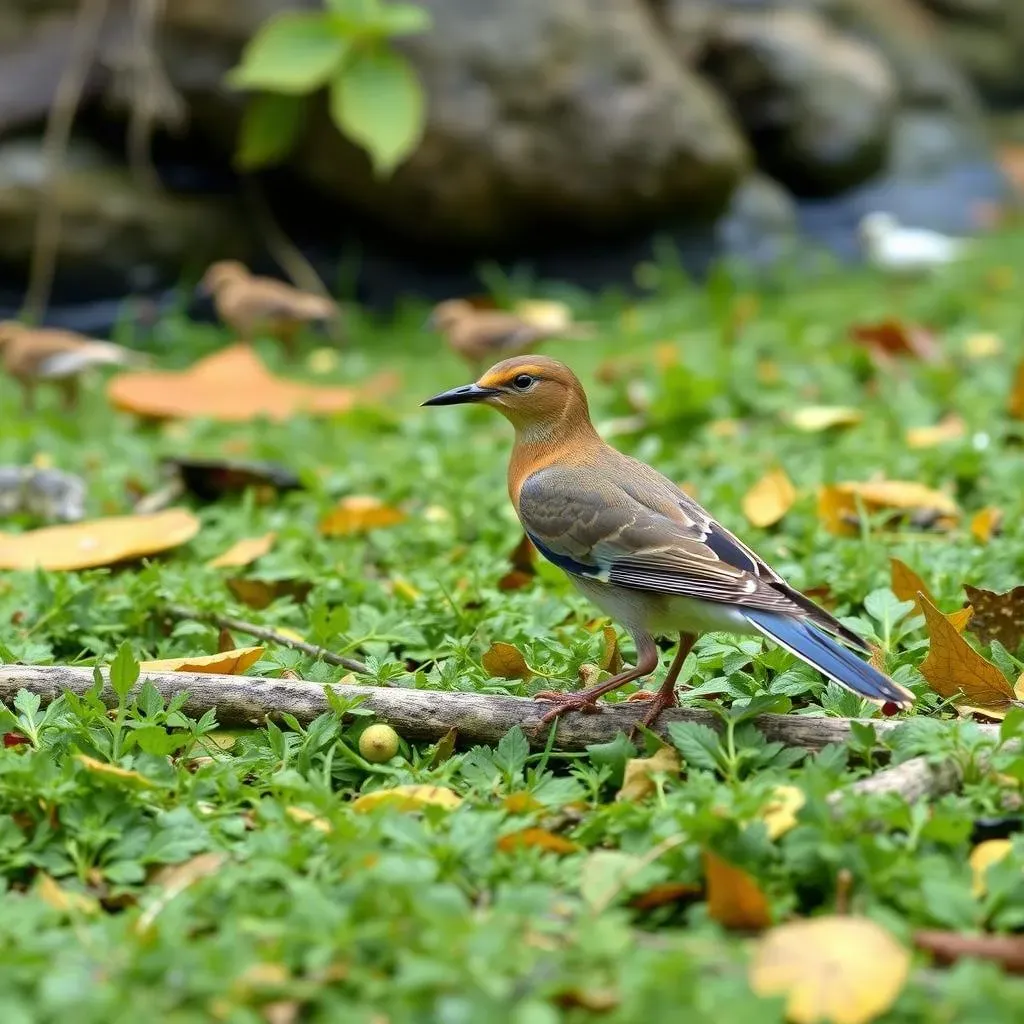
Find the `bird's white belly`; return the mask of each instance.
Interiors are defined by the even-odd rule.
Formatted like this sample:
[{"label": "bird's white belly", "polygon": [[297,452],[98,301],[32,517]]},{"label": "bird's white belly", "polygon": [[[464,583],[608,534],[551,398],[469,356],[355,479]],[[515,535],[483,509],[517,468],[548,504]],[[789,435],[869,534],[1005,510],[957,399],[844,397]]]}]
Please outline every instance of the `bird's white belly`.
[{"label": "bird's white belly", "polygon": [[574,583],[580,591],[607,614],[629,629],[657,635],[667,635],[681,632],[696,634],[719,631],[737,633],[755,634],[759,631],[750,624],[735,606],[683,597],[654,594],[572,576]]}]

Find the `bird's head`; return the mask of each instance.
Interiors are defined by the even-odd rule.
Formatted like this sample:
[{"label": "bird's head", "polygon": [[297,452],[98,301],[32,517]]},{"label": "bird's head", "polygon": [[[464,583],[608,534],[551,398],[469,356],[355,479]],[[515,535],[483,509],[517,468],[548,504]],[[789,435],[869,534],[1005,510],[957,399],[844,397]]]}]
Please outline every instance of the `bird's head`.
[{"label": "bird's head", "polygon": [[446,331],[454,327],[468,315],[472,314],[474,308],[471,303],[463,299],[452,299],[441,302],[434,307],[427,321],[427,325],[430,329]]},{"label": "bird's head", "polygon": [[223,260],[212,263],[205,273],[198,286],[199,293],[206,296],[214,295],[227,284],[248,278],[251,274],[244,264],[236,260]]},{"label": "bird's head", "polygon": [[536,436],[551,434],[566,429],[581,419],[589,424],[589,412],[585,393],[577,377],[567,366],[551,358],[537,355],[525,355],[502,361],[490,368],[474,383],[442,392],[422,404],[428,406],[481,403],[497,408],[519,431]]},{"label": "bird's head", "polygon": [[26,326],[16,321],[6,320],[0,322],[0,348],[21,335],[26,330]]},{"label": "bird's head", "polygon": [[867,242],[880,240],[893,232],[899,225],[897,220],[891,213],[880,211],[875,211],[864,216],[858,224],[858,234],[863,241]]}]

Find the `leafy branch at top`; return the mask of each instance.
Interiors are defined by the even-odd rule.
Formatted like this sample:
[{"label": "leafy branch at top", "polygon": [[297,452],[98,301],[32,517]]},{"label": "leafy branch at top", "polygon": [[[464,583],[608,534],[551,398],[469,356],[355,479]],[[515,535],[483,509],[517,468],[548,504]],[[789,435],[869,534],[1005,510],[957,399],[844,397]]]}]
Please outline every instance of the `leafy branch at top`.
[{"label": "leafy branch at top", "polygon": [[326,87],[330,116],[339,131],[366,150],[377,174],[389,174],[417,147],[426,120],[423,90],[408,60],[389,45],[392,38],[424,32],[431,24],[429,12],[413,4],[386,4],[378,0],[327,0],[324,11],[286,11],[268,20],[245,47],[239,65],[229,72],[228,83],[235,88],[259,93],[248,104],[243,121],[236,160],[246,170],[280,161],[292,148],[304,124],[304,97]]}]

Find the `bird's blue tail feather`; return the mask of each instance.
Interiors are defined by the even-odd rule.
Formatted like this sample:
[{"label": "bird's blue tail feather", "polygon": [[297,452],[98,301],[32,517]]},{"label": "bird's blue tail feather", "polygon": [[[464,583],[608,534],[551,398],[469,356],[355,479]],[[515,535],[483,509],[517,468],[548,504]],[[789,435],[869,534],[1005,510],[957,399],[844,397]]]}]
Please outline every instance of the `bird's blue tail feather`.
[{"label": "bird's blue tail feather", "polygon": [[745,618],[761,632],[829,678],[867,699],[878,704],[893,703],[901,707],[911,706],[914,699],[913,694],[845,648],[824,632],[803,620],[790,616],[759,610],[744,610]]}]

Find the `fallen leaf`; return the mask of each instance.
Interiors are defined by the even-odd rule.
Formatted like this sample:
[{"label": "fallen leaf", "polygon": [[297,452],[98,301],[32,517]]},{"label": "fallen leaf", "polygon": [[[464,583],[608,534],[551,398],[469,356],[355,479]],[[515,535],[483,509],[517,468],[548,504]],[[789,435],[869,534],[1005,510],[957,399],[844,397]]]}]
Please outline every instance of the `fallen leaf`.
[{"label": "fallen leaf", "polygon": [[403,522],[408,518],[404,512],[372,496],[353,495],[341,499],[336,506],[319,524],[320,533],[326,536],[344,536],[395,525]]},{"label": "fallen leaf", "polygon": [[1024,360],[1016,368],[1008,404],[1008,412],[1011,417],[1018,420],[1024,420]]},{"label": "fallen leaf", "polygon": [[914,449],[932,448],[951,441],[963,438],[966,433],[966,424],[960,416],[950,415],[941,420],[938,424],[908,429],[906,433],[906,442],[909,448]]},{"label": "fallen leaf", "polygon": [[519,791],[503,797],[502,808],[511,814],[520,814],[543,809],[543,805],[530,793],[526,791]]},{"label": "fallen leaf", "polygon": [[1012,848],[1012,841],[1008,839],[994,839],[981,842],[973,848],[969,857],[969,864],[973,874],[972,891],[975,898],[981,899],[987,894],[987,881],[986,877],[988,869],[1002,860],[1009,854]]},{"label": "fallen leaf", "polygon": [[747,491],[742,500],[742,509],[749,522],[755,527],[766,528],[779,522],[794,503],[797,497],[796,489],[782,468],[775,468],[766,474]]},{"label": "fallen leaf", "polygon": [[986,646],[997,640],[1011,653],[1015,653],[1024,635],[1024,585],[1018,586],[1007,592],[999,593],[965,584],[963,589],[974,612],[969,628]]},{"label": "fallen leaf", "polygon": [[1024,973],[1024,936],[1014,935],[978,935],[932,930],[921,930],[914,934],[914,946],[929,953],[943,964],[951,964],[963,958],[974,958],[992,961],[999,964],[1005,971],[1016,974]]},{"label": "fallen leaf", "polygon": [[1014,690],[998,668],[979,655],[956,630],[947,617],[922,594],[918,599],[925,617],[930,640],[928,655],[920,666],[920,671],[933,690],[948,699],[968,704],[986,711],[1006,711],[1016,700]]},{"label": "fallen leaf", "polygon": [[[890,588],[900,601],[912,601],[918,614],[923,614],[917,595],[921,593],[934,604],[935,600],[927,586],[917,573],[899,559],[890,556],[891,579]],[[946,617],[954,627],[958,633],[963,633],[973,614],[973,609],[968,606],[946,614]]]},{"label": "fallen leaf", "polygon": [[747,930],[763,929],[771,924],[771,914],[767,898],[755,879],[745,871],[729,863],[710,850],[704,850],[703,855],[706,884],[708,915],[717,922],[727,928]]},{"label": "fallen leaf", "polygon": [[222,653],[236,649],[237,644],[233,636],[227,628],[221,627],[218,633],[218,652]]},{"label": "fallen leaf", "polygon": [[893,319],[888,319],[877,323],[852,325],[849,332],[852,339],[864,347],[876,358],[911,357],[927,363],[935,363],[941,359],[941,351],[933,334],[920,325]]},{"label": "fallen leaf", "polygon": [[199,361],[184,371],[143,371],[120,374],[109,380],[107,396],[112,405],[120,410],[155,419],[202,418],[233,422],[249,421],[260,418],[281,422],[298,414],[327,415],[347,412],[360,402],[373,401],[394,389],[398,382],[396,374],[384,374],[365,382],[360,388],[315,386],[279,378],[272,375],[249,345],[237,344],[223,349]]},{"label": "fallen leaf", "polygon": [[506,852],[526,847],[538,848],[544,851],[562,854],[569,854],[577,851],[581,848],[575,843],[557,834],[542,828],[532,827],[509,833],[501,837],[496,844],[499,851]]},{"label": "fallen leaf", "polygon": [[1001,530],[1003,514],[1000,509],[990,506],[977,511],[970,521],[970,531],[972,535],[979,543],[986,544]]},{"label": "fallen leaf", "polygon": [[37,529],[15,534],[0,533],[0,569],[25,570],[41,569],[50,571],[73,570],[105,566],[160,553],[181,545],[192,539],[200,530],[200,522],[192,513],[181,508],[148,515],[111,517]]},{"label": "fallen leaf", "polygon": [[[282,579],[271,580],[236,577],[227,579],[225,583],[234,596],[249,607],[260,610],[265,608],[280,597],[290,597],[300,604],[308,595],[314,586],[310,581]],[[281,628],[276,632],[285,633]]]},{"label": "fallen leaf", "polygon": [[909,976],[911,954],[886,930],[867,917],[837,915],[789,922],[775,927],[759,939],[749,967],[749,981],[754,992],[761,997],[786,996],[786,1018],[794,1024],[815,1024],[825,1021],[835,1024],[866,1024],[884,1014],[897,1000]]},{"label": "fallen leaf", "polygon": [[815,433],[839,427],[854,426],[863,420],[863,413],[854,407],[824,406],[818,405],[804,407],[793,411],[787,417],[789,423],[798,430],[810,433]]},{"label": "fallen leaf", "polygon": [[498,582],[498,590],[507,591],[523,588],[531,584],[536,573],[535,563],[537,552],[526,533],[510,553],[509,558],[512,568]]},{"label": "fallen leaf", "polygon": [[702,894],[702,886],[692,883],[670,882],[663,882],[655,885],[630,901],[630,906],[636,909],[648,910],[672,903],[694,898]]},{"label": "fallen leaf", "polygon": [[527,681],[536,674],[526,661],[525,657],[517,648],[510,644],[497,641],[482,655],[481,664],[484,670],[492,677]]},{"label": "fallen leaf", "polygon": [[351,804],[352,809],[360,812],[367,811],[382,805],[387,805],[402,810],[417,810],[427,806],[437,806],[449,809],[457,808],[463,801],[453,790],[446,787],[414,784],[409,784],[390,788],[377,790],[360,796]]},{"label": "fallen leaf", "polygon": [[86,894],[70,891],[60,886],[58,882],[45,872],[40,871],[37,877],[36,886],[36,894],[50,907],[62,913],[70,915],[77,913],[89,915],[99,913],[100,905],[96,899]]},{"label": "fallen leaf", "polygon": [[330,822],[324,818],[317,815],[310,811],[300,807],[294,806],[286,806],[285,811],[286,815],[294,821],[300,824],[306,824],[320,832],[327,833],[332,832],[332,826]]},{"label": "fallen leaf", "polygon": [[186,672],[231,675],[242,674],[262,657],[266,647],[257,646],[231,650],[211,655],[144,661],[139,664],[140,671],[163,672]]},{"label": "fallen leaf", "polygon": [[626,761],[622,786],[616,795],[616,800],[638,802],[657,790],[653,777],[656,773],[678,776],[681,769],[680,757],[675,749],[666,745],[659,748],[652,756],[645,758],[633,758]]},{"label": "fallen leaf", "polygon": [[599,668],[613,675],[621,671],[623,664],[618,642],[618,635],[614,627],[606,623],[602,628],[602,634],[603,642]]},{"label": "fallen leaf", "polygon": [[858,500],[868,513],[886,510],[900,513],[927,512],[942,520],[957,520],[959,509],[954,500],[945,493],[911,481],[883,480],[879,481],[847,482],[821,486],[818,493],[818,515],[828,530],[838,535],[855,536],[859,534]]},{"label": "fallen leaf", "polygon": [[557,991],[552,997],[553,1002],[561,1008],[566,1009],[580,1008],[593,1013],[606,1013],[619,1005],[622,1000],[616,990],[609,988],[598,988],[586,989],[576,986]]},{"label": "fallen leaf", "polygon": [[963,347],[965,354],[971,359],[978,359],[989,358],[1001,354],[1004,348],[1004,343],[998,335],[987,333],[978,333],[970,336],[964,340]]},{"label": "fallen leaf", "polygon": [[73,757],[91,774],[99,777],[126,782],[146,787],[150,785],[150,781],[138,772],[105,762],[80,753]]},{"label": "fallen leaf", "polygon": [[247,538],[237,541],[221,554],[207,563],[208,568],[236,568],[246,566],[268,553],[274,545],[277,533],[269,532],[259,537]]},{"label": "fallen leaf", "polygon": [[797,787],[790,785],[777,785],[773,790],[770,800],[761,809],[758,816],[765,824],[770,839],[776,840],[797,825],[797,814],[804,805],[806,800],[804,792]]},{"label": "fallen leaf", "polygon": [[260,1012],[266,1024],[295,1024],[299,1019],[303,1004],[297,1000],[277,1000],[261,1004]]}]

